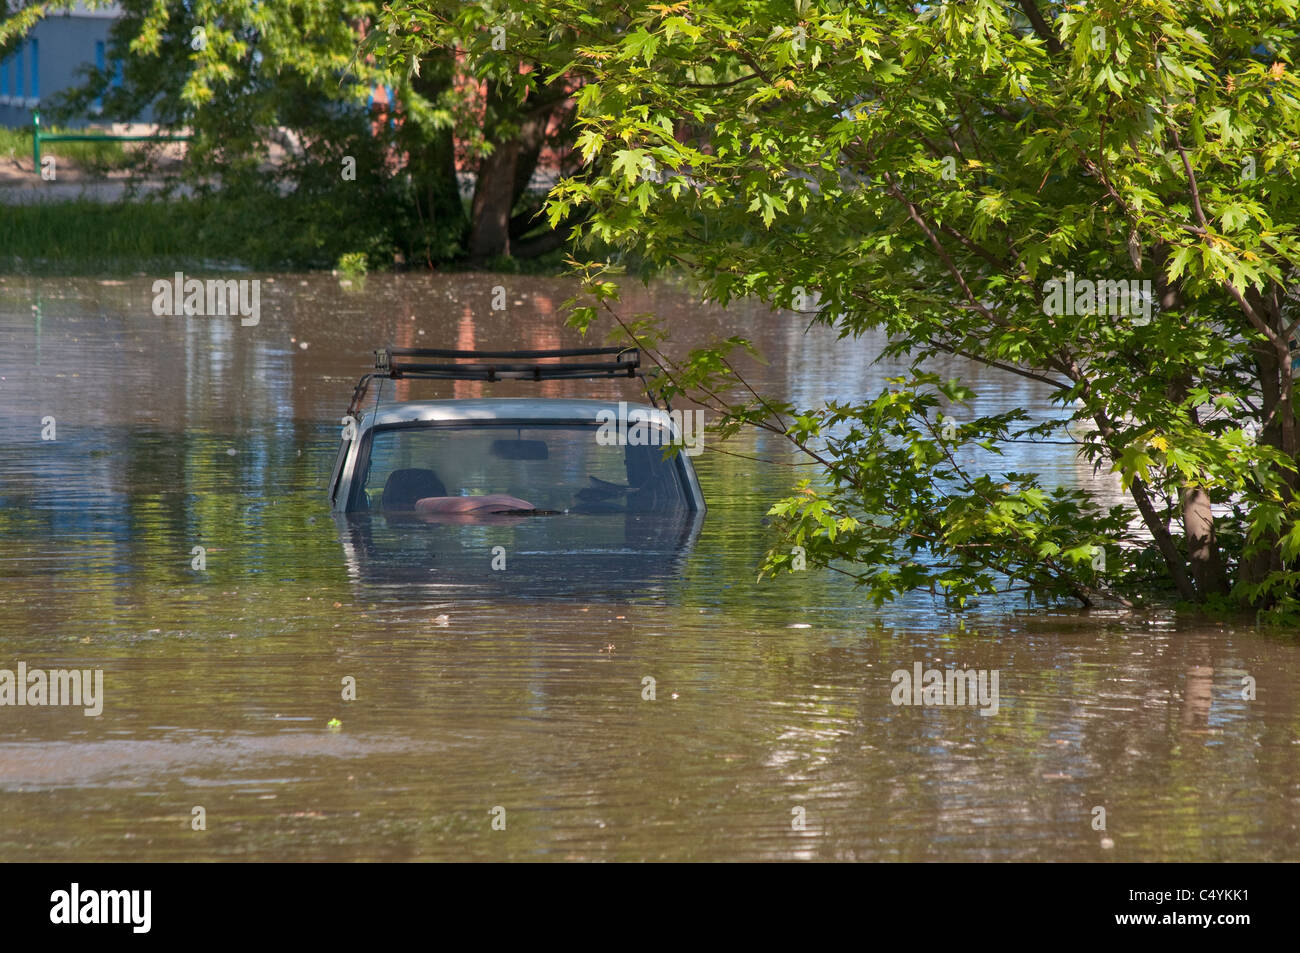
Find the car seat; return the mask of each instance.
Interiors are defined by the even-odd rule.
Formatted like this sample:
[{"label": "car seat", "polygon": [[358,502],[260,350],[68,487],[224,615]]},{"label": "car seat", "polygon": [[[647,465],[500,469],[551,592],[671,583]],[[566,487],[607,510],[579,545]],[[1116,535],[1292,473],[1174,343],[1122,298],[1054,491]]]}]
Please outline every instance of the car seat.
[{"label": "car seat", "polygon": [[439,497],[447,495],[446,487],[432,470],[420,468],[405,468],[392,471],[386,479],[381,499],[381,509],[388,511],[413,511],[417,500],[428,497]]}]

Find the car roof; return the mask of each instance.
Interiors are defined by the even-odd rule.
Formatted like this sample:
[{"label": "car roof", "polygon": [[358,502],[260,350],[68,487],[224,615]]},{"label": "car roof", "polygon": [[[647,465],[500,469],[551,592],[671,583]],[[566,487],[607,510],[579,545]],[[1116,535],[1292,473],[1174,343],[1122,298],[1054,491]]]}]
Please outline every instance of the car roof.
[{"label": "car roof", "polygon": [[598,423],[598,413],[605,411],[618,415],[621,405],[625,415],[636,409],[639,418],[649,423],[672,428],[672,419],[666,411],[636,402],[561,398],[472,398],[381,404],[377,411],[366,412],[361,428],[418,422],[491,422],[495,420],[535,420],[540,421]]}]

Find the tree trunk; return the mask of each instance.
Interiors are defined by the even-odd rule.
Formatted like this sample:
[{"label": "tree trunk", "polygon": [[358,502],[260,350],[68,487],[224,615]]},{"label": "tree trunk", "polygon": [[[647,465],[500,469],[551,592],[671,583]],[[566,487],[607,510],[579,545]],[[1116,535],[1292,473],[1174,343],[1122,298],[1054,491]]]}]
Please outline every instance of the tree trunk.
[{"label": "tree trunk", "polygon": [[468,246],[469,258],[480,261],[489,257],[510,255],[510,219],[515,197],[514,188],[519,151],[517,139],[495,142],[492,153],[480,161],[471,214],[472,222]]},{"label": "tree trunk", "polygon": [[1184,530],[1191,573],[1199,596],[1203,599],[1211,595],[1224,595],[1229,589],[1217,542],[1210,497],[1203,487],[1184,485],[1181,490]]},{"label": "tree trunk", "polygon": [[511,219],[514,208],[527,186],[546,138],[548,127],[554,111],[566,101],[567,93],[558,86],[541,92],[526,111],[521,113],[506,101],[506,96],[494,87],[489,90],[488,113],[504,117],[493,125],[504,134],[498,138],[491,129],[487,134],[494,147],[492,153],[481,161],[474,196],[468,252],[471,259],[478,260],[500,255],[511,256]]}]

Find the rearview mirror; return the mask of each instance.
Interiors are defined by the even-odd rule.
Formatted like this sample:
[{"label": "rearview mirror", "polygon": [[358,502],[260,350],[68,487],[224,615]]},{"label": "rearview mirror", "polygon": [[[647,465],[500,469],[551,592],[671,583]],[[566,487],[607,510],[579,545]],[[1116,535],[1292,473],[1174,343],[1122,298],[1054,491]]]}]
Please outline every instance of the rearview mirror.
[{"label": "rearview mirror", "polygon": [[491,446],[491,455],[501,459],[522,461],[541,460],[547,460],[549,456],[548,446],[544,441],[515,439],[517,440],[494,440]]}]

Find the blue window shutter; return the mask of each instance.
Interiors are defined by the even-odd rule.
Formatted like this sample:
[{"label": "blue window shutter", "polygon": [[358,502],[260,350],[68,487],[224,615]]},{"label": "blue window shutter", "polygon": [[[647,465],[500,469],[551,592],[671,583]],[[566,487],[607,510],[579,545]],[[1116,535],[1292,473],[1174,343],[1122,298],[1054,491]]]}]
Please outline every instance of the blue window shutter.
[{"label": "blue window shutter", "polygon": [[[95,41],[95,66],[98,71],[103,72],[105,67],[105,45],[104,41]],[[102,109],[103,103],[102,96],[96,98],[94,105],[96,109]]]}]

